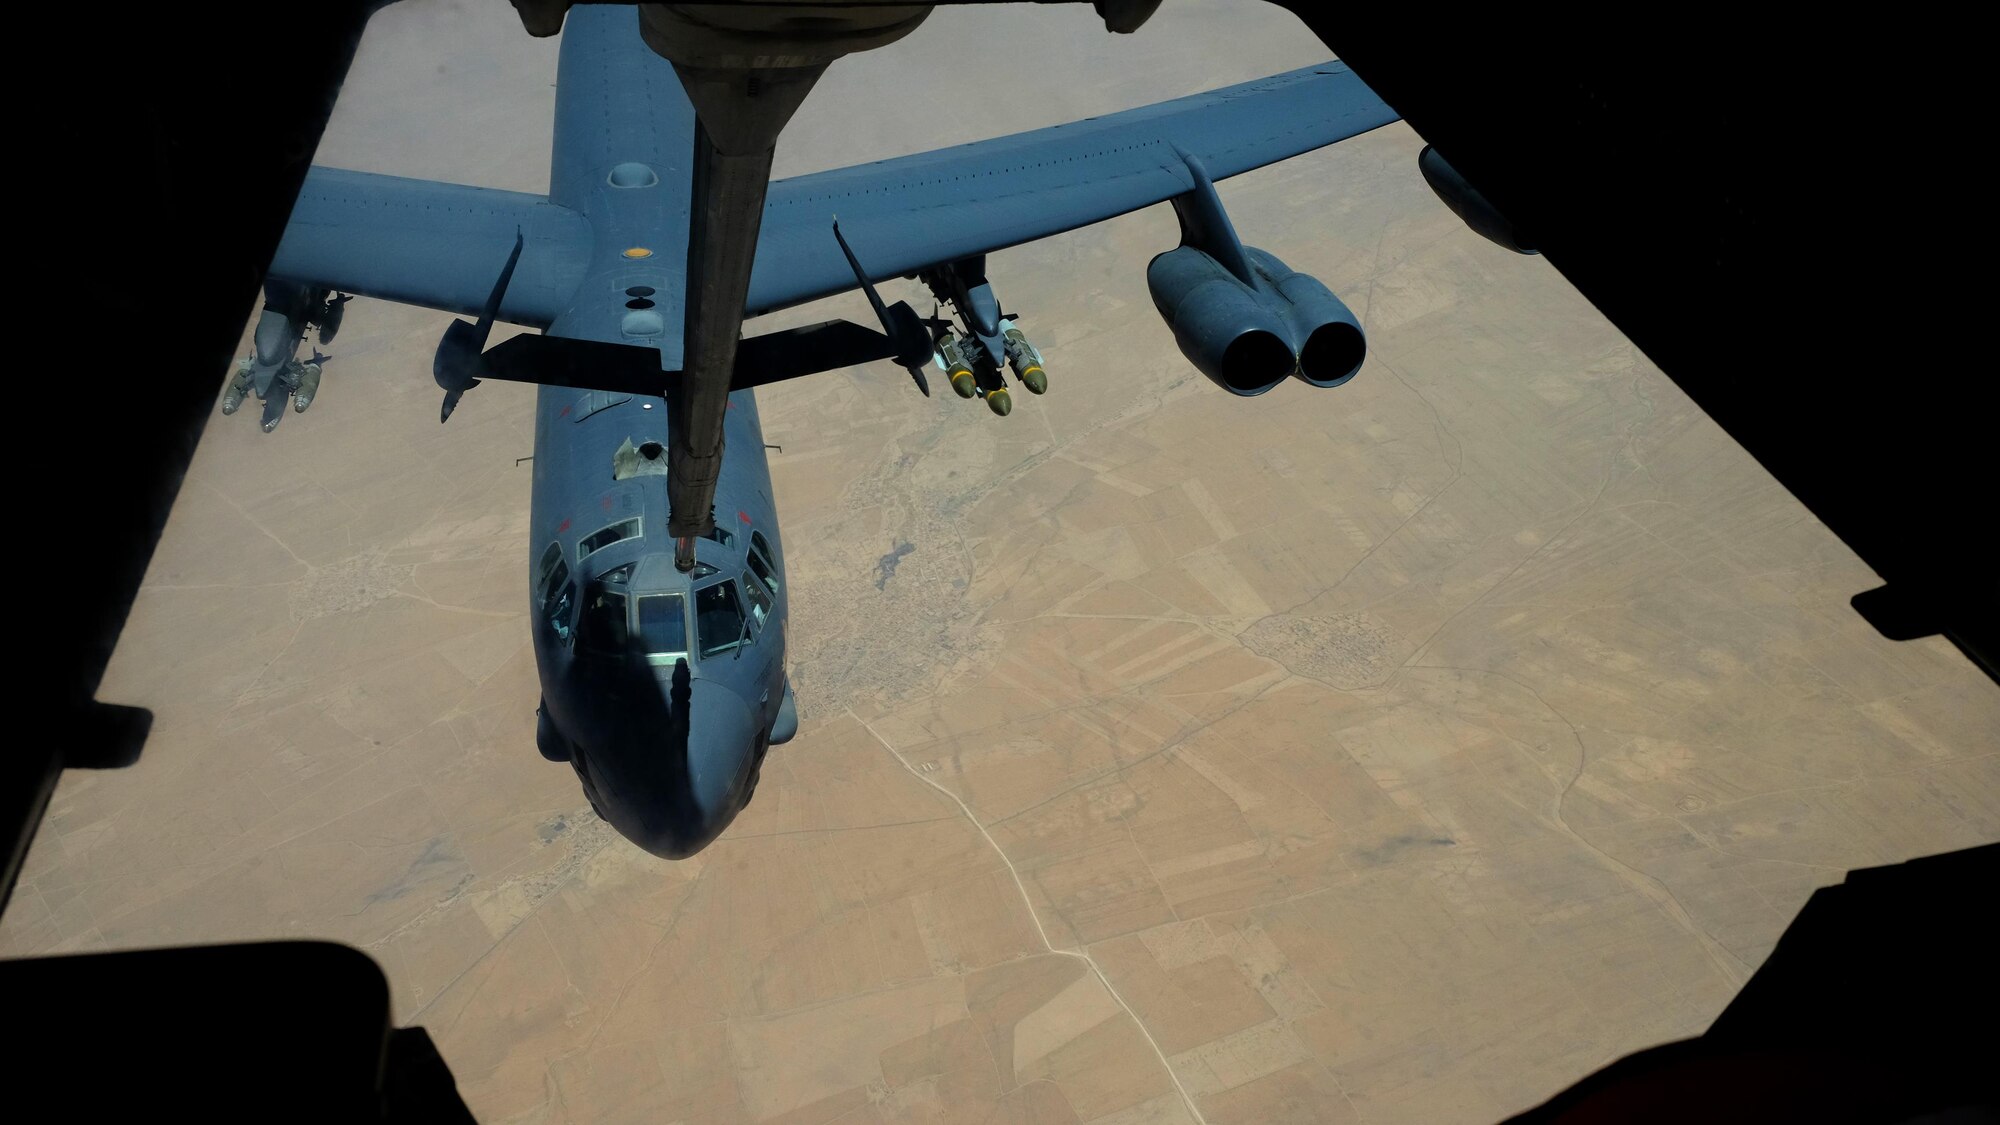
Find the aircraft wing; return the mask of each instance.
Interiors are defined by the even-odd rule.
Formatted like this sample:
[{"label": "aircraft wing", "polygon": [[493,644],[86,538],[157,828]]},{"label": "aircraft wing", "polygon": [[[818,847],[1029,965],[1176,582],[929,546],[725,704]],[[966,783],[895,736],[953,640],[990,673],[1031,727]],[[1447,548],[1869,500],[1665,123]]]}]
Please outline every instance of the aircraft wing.
[{"label": "aircraft wing", "polygon": [[[753,316],[853,289],[858,283],[831,230],[835,215],[872,278],[887,278],[1057,234],[1179,196],[1196,186],[1181,153],[1197,157],[1213,180],[1225,178],[1372,130],[1398,119],[1344,64],[1332,61],[1247,83],[1054,127],[779,181],[770,186],[745,312]],[[315,166],[307,175],[269,272],[271,276],[477,318],[520,233],[524,246],[497,319],[545,330],[567,306],[589,266],[593,235],[586,217],[534,195]],[[825,325],[771,341],[745,386],[888,355],[882,347]],[[583,386],[611,379],[614,365],[593,350],[589,367],[555,373],[545,349],[487,371],[492,377]],[[658,355],[629,362],[648,388],[658,381]],[[818,361],[787,361],[785,348],[813,351]]]},{"label": "aircraft wing", "polygon": [[534,195],[314,166],[307,175],[269,271],[271,276],[312,283],[336,290],[478,317],[520,231],[524,250],[499,311],[501,320],[545,329],[565,306],[584,273],[592,241],[585,218]]},{"label": "aircraft wing", "polygon": [[1176,148],[1198,158],[1215,181],[1328,145],[1395,121],[1398,116],[1342,63],[1331,62],[1123,112],[935,151],[778,181],[770,189],[745,311],[755,315],[856,288],[855,278],[830,231],[835,217],[872,278],[883,279],[1060,233],[1173,198],[1195,185]]}]

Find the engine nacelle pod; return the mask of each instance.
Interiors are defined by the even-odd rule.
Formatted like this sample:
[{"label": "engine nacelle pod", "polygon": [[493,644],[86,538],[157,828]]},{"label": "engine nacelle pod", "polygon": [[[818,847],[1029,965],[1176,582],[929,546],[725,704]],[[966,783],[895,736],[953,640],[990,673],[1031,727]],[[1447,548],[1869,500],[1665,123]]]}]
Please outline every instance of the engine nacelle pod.
[{"label": "engine nacelle pod", "polygon": [[1476,189],[1432,147],[1427,145],[1418,157],[1419,170],[1435,194],[1476,233],[1502,247],[1523,255],[1539,253],[1524,238],[1519,230],[1481,193]]},{"label": "engine nacelle pod", "polygon": [[1189,245],[1157,255],[1148,266],[1147,283],[1158,312],[1173,330],[1177,345],[1190,362],[1214,383],[1233,394],[1246,397],[1263,394],[1293,372],[1297,362],[1283,318],[1206,253]]},{"label": "engine nacelle pod", "polygon": [[1297,349],[1297,377],[1315,387],[1328,388],[1338,386],[1354,378],[1366,357],[1366,340],[1357,318],[1318,278],[1294,271],[1268,252],[1255,248],[1245,248],[1250,262],[1266,283],[1276,289],[1288,306],[1285,311]]}]

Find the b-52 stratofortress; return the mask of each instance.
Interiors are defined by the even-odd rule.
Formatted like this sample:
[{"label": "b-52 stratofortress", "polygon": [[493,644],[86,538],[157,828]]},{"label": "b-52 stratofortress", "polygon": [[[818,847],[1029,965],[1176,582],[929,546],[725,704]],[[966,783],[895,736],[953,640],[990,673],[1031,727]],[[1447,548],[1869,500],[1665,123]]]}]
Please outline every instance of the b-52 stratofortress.
[{"label": "b-52 stratofortress", "polygon": [[[595,810],[628,839],[658,857],[686,858],[714,840],[753,796],[768,747],[792,739],[799,723],[784,664],[789,591],[754,387],[886,358],[904,367],[925,395],[931,373],[1001,416],[1013,409],[1008,378],[1038,396],[1051,388],[1043,357],[993,293],[987,255],[1163,201],[1176,208],[1183,238],[1147,266],[1150,293],[1184,354],[1205,376],[1236,396],[1261,395],[1291,377],[1317,388],[1340,386],[1359,371],[1366,346],[1356,318],[1322,283],[1239,241],[1212,183],[1391,123],[1396,116],[1342,64],[1330,62],[1143,108],[921,154],[769,182],[769,151],[731,138],[715,75],[649,46],[634,8],[588,4],[571,11],[562,34],[550,193],[547,197],[325,168],[310,171],[270,268],[255,354],[224,395],[225,414],[258,392],[269,431],[318,365],[293,358],[309,327],[331,338],[347,295],[363,295],[475,317],[450,324],[433,360],[443,420],[486,378],[538,383],[529,552],[532,638],[543,696],[535,714],[541,754],[572,766]],[[868,296],[880,330],[839,320],[743,339],[742,319],[858,288]],[[930,317],[880,298],[873,281],[894,276],[921,280],[939,302]],[[754,75],[734,88],[752,104],[784,85]],[[497,320],[542,330],[486,347]],[[765,122],[768,141],[805,93],[801,88]]]}]

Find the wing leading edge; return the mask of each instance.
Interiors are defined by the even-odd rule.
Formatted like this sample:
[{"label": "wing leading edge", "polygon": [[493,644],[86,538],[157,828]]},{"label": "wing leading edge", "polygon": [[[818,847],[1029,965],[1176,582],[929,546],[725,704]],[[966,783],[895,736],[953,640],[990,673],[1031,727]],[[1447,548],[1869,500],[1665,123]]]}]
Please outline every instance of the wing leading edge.
[{"label": "wing leading edge", "polygon": [[[756,315],[854,289],[858,283],[830,230],[836,213],[875,277],[889,277],[1054,235],[1173,198],[1196,186],[1180,153],[1192,154],[1218,180],[1350,138],[1398,119],[1345,65],[1331,61],[1247,83],[1039,130],[779,181],[771,185],[745,315]],[[588,269],[594,234],[585,216],[534,195],[316,166],[308,175],[269,271],[272,276],[463,315],[478,315],[519,231],[525,247],[498,319],[544,330],[563,312]]]},{"label": "wing leading edge", "polygon": [[829,229],[836,213],[850,242],[863,250],[873,276],[888,277],[1054,235],[1170,199],[1194,188],[1194,181],[1177,149],[1198,157],[1215,181],[1325,146],[1394,122],[1398,116],[1344,65],[1333,61],[1246,83],[1049,128],[776,182],[771,187],[747,304],[751,316],[856,288],[855,279]]}]

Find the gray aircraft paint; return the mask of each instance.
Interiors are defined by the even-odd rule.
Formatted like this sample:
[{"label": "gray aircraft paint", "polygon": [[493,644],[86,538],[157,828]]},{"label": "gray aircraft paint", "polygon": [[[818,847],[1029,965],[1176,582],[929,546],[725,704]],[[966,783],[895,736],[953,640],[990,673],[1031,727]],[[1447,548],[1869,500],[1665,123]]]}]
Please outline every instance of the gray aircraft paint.
[{"label": "gray aircraft paint", "polygon": [[[548,328],[551,335],[658,347],[664,368],[679,367],[689,217],[689,169],[695,115],[671,66],[615,25],[633,17],[629,8],[574,11],[561,48],[550,202],[583,216],[592,235],[590,254],[573,289]],[[741,807],[784,695],[784,633],[789,591],[778,556],[779,584],[769,615],[741,650],[704,658],[697,651],[708,638],[690,637],[686,707],[673,706],[672,666],[624,669],[637,694],[656,686],[669,728],[684,711],[687,730],[664,739],[647,723],[608,722],[592,691],[609,672],[579,647],[575,630],[564,641],[541,612],[545,590],[535,590],[535,647],[547,714],[565,740],[594,806],[628,838],[658,855],[690,855],[717,836]],[[630,564],[627,615],[635,623],[639,596],[679,593],[688,630],[695,635],[694,593],[729,583],[743,613],[750,613],[744,583],[755,581],[747,556],[753,531],[780,552],[777,518],[754,391],[734,392],[725,415],[726,459],[717,489],[715,515],[729,542],[702,541],[699,561],[719,572],[696,580],[674,568],[665,476],[647,472],[614,481],[613,459],[623,444],[666,446],[676,396],[654,399],[544,386],[538,391],[531,566],[556,543],[578,593],[574,620],[581,624],[583,593],[597,577]],[[606,526],[637,516],[641,533],[577,560],[578,543]],[[686,773],[656,767],[684,739]]]},{"label": "gray aircraft paint", "polygon": [[[538,391],[529,557],[534,646],[543,695],[536,731],[546,756],[570,760],[595,808],[627,838],[662,857],[691,855],[719,835],[750,798],[766,746],[789,739],[798,724],[783,665],[789,592],[754,391],[730,394],[714,521],[724,536],[700,542],[696,577],[674,569],[663,465],[647,454],[668,443],[673,398],[543,385]],[[270,270],[272,277],[478,317],[518,239],[522,252],[497,305],[497,319],[544,330],[549,337],[656,348],[663,373],[681,367],[694,114],[673,67],[642,44],[634,8],[591,5],[571,10],[563,34],[549,197],[324,168],[311,170]],[[942,267],[1197,191],[1213,194],[1199,168],[1220,179],[1388,124],[1395,115],[1337,62],[1059,127],[775,182],[769,192],[745,309],[752,316],[855,288],[856,276],[831,232],[834,216],[875,279]],[[767,544],[774,589],[767,616],[736,649],[703,658],[692,598],[727,581],[747,614],[753,537]],[[638,596],[679,593],[691,649],[684,662],[649,661],[638,626]],[[587,590],[610,573],[622,573],[628,641],[614,657],[591,656],[585,630]],[[578,558],[579,543],[608,526],[634,518],[640,533]],[[565,574],[545,583],[540,565],[552,548]]]}]

